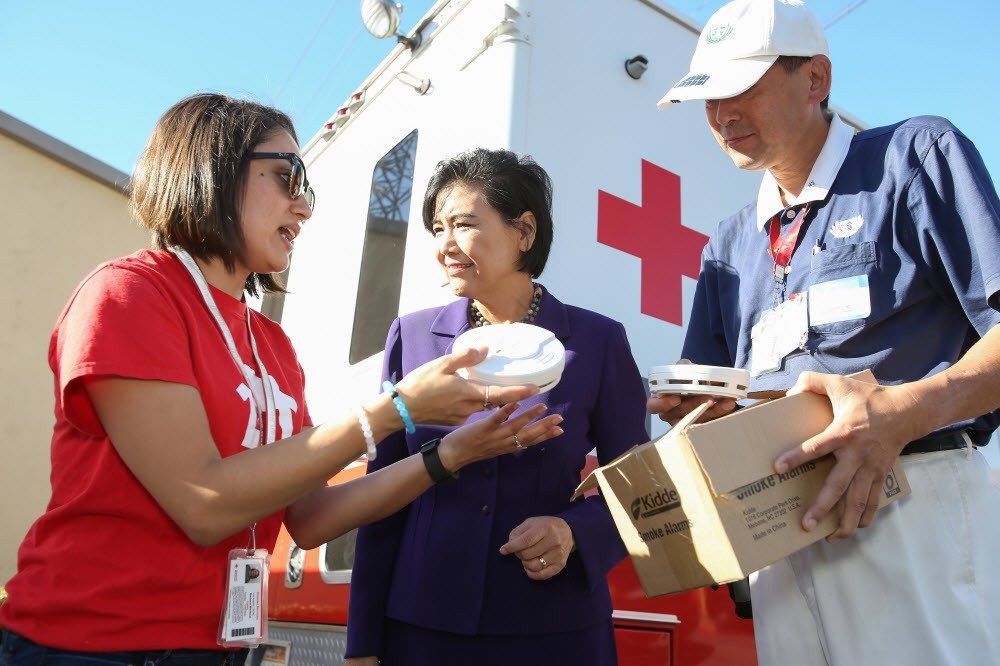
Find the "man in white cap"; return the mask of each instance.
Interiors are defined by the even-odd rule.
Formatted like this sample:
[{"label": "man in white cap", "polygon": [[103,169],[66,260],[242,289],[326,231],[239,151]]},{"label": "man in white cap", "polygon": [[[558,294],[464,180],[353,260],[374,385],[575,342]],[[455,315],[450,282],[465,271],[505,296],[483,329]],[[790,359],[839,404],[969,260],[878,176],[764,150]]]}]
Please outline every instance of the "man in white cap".
[{"label": "man in white cap", "polygon": [[[988,466],[976,447],[987,444],[1000,419],[1000,201],[979,154],[969,139],[943,118],[922,117],[858,133],[827,109],[832,67],[823,30],[816,16],[798,0],[735,0],[712,16],[701,34],[688,73],[662,99],[658,106],[703,99],[711,132],[739,168],[765,171],[756,201],[721,222],[705,249],[683,355],[696,363],[748,368],[754,390],[794,387],[829,395],[836,415],[830,428],[774,461],[779,473],[831,452],[837,462],[802,522],[808,531],[831,510],[842,512],[838,530],[830,537],[759,572],[751,580],[758,654],[761,664],[1000,664],[1000,639],[995,616],[1000,604],[1000,491],[988,481]],[[896,456],[901,456],[913,495],[874,514],[883,479]],[[698,398],[651,397],[648,408],[672,423],[696,406]],[[881,386],[843,377],[870,367]],[[709,410],[713,418],[735,407],[725,399]]]}]

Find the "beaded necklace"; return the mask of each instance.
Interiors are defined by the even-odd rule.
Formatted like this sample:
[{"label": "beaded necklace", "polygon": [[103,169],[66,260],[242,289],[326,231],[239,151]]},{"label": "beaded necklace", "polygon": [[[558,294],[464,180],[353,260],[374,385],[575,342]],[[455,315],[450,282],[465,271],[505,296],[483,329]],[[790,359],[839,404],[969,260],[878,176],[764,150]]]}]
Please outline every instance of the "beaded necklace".
[{"label": "beaded necklace", "polygon": [[[540,307],[540,302],[542,294],[542,290],[539,285],[533,283],[533,296],[527,312],[519,321],[523,323],[533,324],[537,317]],[[472,327],[480,327],[492,324],[486,319],[476,306],[474,301],[470,298],[468,317]]]}]

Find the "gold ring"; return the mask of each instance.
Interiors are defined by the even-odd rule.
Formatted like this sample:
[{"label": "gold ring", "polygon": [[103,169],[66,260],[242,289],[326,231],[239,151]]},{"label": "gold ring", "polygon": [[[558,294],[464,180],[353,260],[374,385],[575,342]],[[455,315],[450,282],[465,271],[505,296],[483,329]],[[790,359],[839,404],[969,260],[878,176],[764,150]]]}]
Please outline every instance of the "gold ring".
[{"label": "gold ring", "polygon": [[538,560],[542,567],[542,569],[547,568],[548,564],[544,557],[540,556]]},{"label": "gold ring", "polygon": [[485,398],[483,404],[484,409],[489,409],[493,407],[493,405],[490,401],[490,385],[486,386]]},{"label": "gold ring", "polygon": [[520,441],[518,436],[519,435],[515,434],[513,435],[514,443],[515,447],[518,449],[522,449],[526,448]]}]

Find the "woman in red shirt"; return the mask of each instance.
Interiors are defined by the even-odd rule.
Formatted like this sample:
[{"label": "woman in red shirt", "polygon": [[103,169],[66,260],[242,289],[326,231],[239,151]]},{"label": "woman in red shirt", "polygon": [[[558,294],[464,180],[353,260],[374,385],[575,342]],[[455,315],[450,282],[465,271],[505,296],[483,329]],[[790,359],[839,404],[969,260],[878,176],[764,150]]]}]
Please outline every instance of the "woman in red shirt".
[{"label": "woman in red shirt", "polygon": [[[246,657],[238,635],[255,636],[262,620],[253,582],[261,573],[255,547],[271,548],[282,522],[301,547],[314,547],[361,524],[392,514],[432,485],[432,475],[559,435],[557,414],[535,421],[545,407],[505,420],[533,387],[478,387],[456,376],[454,370],[480,361],[482,352],[451,355],[417,368],[376,399],[346,410],[342,418],[314,427],[305,404],[303,373],[288,339],[277,324],[247,307],[242,294],[281,291],[273,275],[287,268],[293,243],[315,202],[289,117],[267,106],[204,93],[180,101],[160,119],[135,169],[130,200],[134,216],[153,233],[155,247],[103,264],[83,280],[57,322],[48,354],[55,380],[56,421],[52,443],[52,497],[44,515],[32,526],[19,551],[18,572],[6,586],[10,597],[0,609],[0,626],[6,627],[0,665],[81,663],[238,664]],[[437,446],[349,484],[325,487],[328,479],[392,432],[415,422],[458,425],[488,402],[508,405],[488,418],[455,430]],[[246,576],[227,594],[227,572],[247,563]],[[220,649],[221,633],[232,641]]]}]

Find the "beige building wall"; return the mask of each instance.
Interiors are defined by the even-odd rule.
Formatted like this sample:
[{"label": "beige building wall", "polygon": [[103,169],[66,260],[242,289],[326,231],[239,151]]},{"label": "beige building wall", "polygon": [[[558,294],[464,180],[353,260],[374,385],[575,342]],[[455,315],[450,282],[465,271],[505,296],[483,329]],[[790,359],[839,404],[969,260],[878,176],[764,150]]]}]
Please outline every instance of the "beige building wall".
[{"label": "beige building wall", "polygon": [[131,222],[127,208],[126,175],[0,112],[0,225],[4,239],[5,286],[0,292],[0,458],[0,586],[16,571],[16,550],[33,520],[42,513],[49,499],[49,448],[53,423],[53,383],[47,360],[48,342],[56,319],[78,282],[100,262],[147,246],[148,234]]}]

